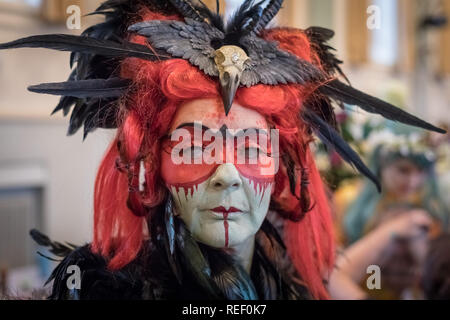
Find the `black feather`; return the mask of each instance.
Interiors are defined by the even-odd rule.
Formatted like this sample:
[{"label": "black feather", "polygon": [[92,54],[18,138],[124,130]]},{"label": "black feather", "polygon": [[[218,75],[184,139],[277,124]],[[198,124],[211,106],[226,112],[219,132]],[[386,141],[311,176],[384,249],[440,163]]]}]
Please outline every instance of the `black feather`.
[{"label": "black feather", "polygon": [[113,78],[111,79],[96,79],[88,80],[72,81],[57,83],[48,83],[32,86],[27,89],[32,92],[44,94],[58,95],[70,97],[83,98],[89,98],[93,97],[98,98],[105,98],[120,97],[129,87],[130,81],[118,78]]},{"label": "black feather", "polygon": [[272,246],[275,246],[275,241],[278,246],[281,246],[285,251],[286,247],[279,233],[271,223],[266,219],[265,219],[261,227],[261,229],[267,236],[271,242]]},{"label": "black feather", "polygon": [[68,255],[77,248],[77,247],[71,244],[65,244],[67,245],[57,242],[51,241],[50,238],[35,229],[34,229],[30,231],[30,235],[35,242],[39,245],[44,247],[48,247],[50,252],[55,255],[59,257],[65,257]]},{"label": "black feather", "polygon": [[101,40],[84,36],[79,36],[59,34],[50,34],[48,35],[41,35],[28,37],[16,40],[8,43],[0,44],[0,50],[4,49],[23,48],[46,48],[55,50],[97,54],[109,57],[134,57],[154,61],[160,59],[162,60],[170,58],[170,56],[156,53],[151,50],[146,46],[127,42],[119,43],[108,40]]},{"label": "black feather", "polygon": [[285,0],[271,0],[263,11],[258,23],[254,29],[255,34],[260,34],[272,20],[277,14],[280,10],[284,1]]},{"label": "black feather", "polygon": [[61,98],[58,104],[54,110],[53,109],[52,115],[53,115],[62,110],[65,117],[66,116],[67,116],[70,111],[70,108],[76,103],[77,99],[72,97],[61,97]]},{"label": "black feather", "polygon": [[[220,11],[213,12],[201,1],[199,0],[200,4],[200,5],[196,6],[194,5],[197,11],[208,20],[209,24],[215,27],[219,30],[223,32],[225,30],[224,21],[222,17],[220,15]],[[220,4],[218,4],[219,6],[218,8],[220,9]]]},{"label": "black feather", "polygon": [[445,134],[446,131],[436,127],[386,102],[362,92],[337,80],[333,80],[319,88],[322,93],[334,99],[347,104],[360,106],[361,108],[370,113],[379,114],[388,119],[428,130]]},{"label": "black feather", "polygon": [[253,262],[254,266],[252,272],[252,273],[257,279],[254,284],[259,288],[258,292],[260,292],[264,295],[259,298],[265,300],[276,300],[279,292],[281,292],[278,279],[280,279],[279,273],[276,272],[271,264],[262,252],[262,249],[257,242],[255,245],[255,250],[253,258]]},{"label": "black feather", "polygon": [[[142,277],[139,277],[142,273],[143,264],[136,263],[117,271],[108,270],[107,261],[101,256],[92,252],[88,244],[75,250],[68,256],[55,268],[47,282],[47,284],[54,280],[53,284],[52,293],[49,299],[56,300],[103,300],[107,299],[114,300],[135,300],[142,299],[143,281]],[[82,271],[81,284],[81,289],[69,290],[67,284],[74,272],[68,272],[68,267],[76,266]]]},{"label": "black feather", "polygon": [[90,102],[91,107],[86,114],[84,121],[84,132],[83,139],[85,140],[88,134],[92,132],[98,128],[109,129],[113,129],[118,127],[118,116],[119,108],[117,99],[103,100],[105,99],[96,99]]},{"label": "black feather", "polygon": [[110,1],[106,1],[99,6],[96,10],[97,11],[101,11],[108,10],[125,4],[131,1],[129,0],[108,0]]},{"label": "black feather", "polygon": [[218,288],[211,280],[211,268],[208,261],[204,257],[202,252],[199,247],[198,243],[194,240],[182,221],[178,221],[177,225],[178,225],[176,236],[177,246],[181,253],[182,261],[188,271],[194,278],[197,283],[210,295],[211,299],[220,299],[221,295]]},{"label": "black feather", "polygon": [[[253,22],[255,18],[259,19],[259,17],[262,12],[260,5],[254,5],[254,0],[245,0],[242,4],[231,17],[228,22],[226,30],[229,38],[233,35],[240,37],[247,35],[241,33],[246,30],[245,27],[249,24]],[[252,30],[248,30],[247,34],[248,33]]]},{"label": "black feather", "polygon": [[334,128],[329,125],[320,117],[311,111],[306,109],[303,113],[304,118],[312,127],[322,142],[329,147],[334,149],[344,160],[356,168],[360,172],[372,181],[376,186],[381,193],[381,186],[377,178],[364,163],[359,156],[347,143]]},{"label": "black feather", "polygon": [[206,18],[206,17],[201,14],[196,6],[191,3],[191,1],[187,0],[169,0],[169,1],[179,12],[183,17],[192,19],[200,22],[204,22]]},{"label": "black feather", "polygon": [[77,102],[74,107],[71,115],[70,122],[67,134],[69,136],[73,135],[80,129],[83,124],[88,113],[89,113],[90,109],[92,106],[92,101],[90,105],[88,105],[84,99],[78,99]]},{"label": "black feather", "polygon": [[256,4],[251,3],[251,7],[244,8],[244,10],[240,10],[236,13],[235,18],[231,23],[232,25],[227,28],[235,32],[239,32],[241,37],[254,33],[254,30],[260,21],[262,15],[264,11],[263,4],[266,0],[262,0]]},{"label": "black feather", "polygon": [[322,65],[325,71],[328,75],[332,76],[337,73],[343,77],[348,83],[350,83],[348,79],[342,70],[340,66],[343,62],[336,57],[334,51],[336,50],[326,43],[333,38],[335,34],[333,30],[328,29],[320,27],[309,27],[305,32],[312,44],[312,45],[319,56]]},{"label": "black feather", "polygon": [[204,247],[203,251],[207,260],[208,260],[211,268],[211,280],[227,300],[257,300],[258,296],[252,280],[247,272],[243,269],[242,265],[231,256],[222,250],[213,249],[209,247],[207,248]]}]

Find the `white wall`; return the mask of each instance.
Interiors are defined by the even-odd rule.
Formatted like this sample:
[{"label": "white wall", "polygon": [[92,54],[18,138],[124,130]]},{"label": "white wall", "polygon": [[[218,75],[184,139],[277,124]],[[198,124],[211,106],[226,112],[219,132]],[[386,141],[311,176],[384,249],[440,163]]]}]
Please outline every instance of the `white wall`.
[{"label": "white wall", "polygon": [[112,132],[100,131],[89,137],[82,144],[82,134],[67,138],[65,134],[67,128],[66,124],[59,121],[31,120],[6,121],[0,120],[0,165],[4,168],[15,166],[40,165],[47,173],[45,188],[43,220],[44,230],[54,239],[68,241],[77,244],[82,244],[90,240],[92,235],[92,208],[93,189],[96,171],[111,136]]},{"label": "white wall", "polygon": [[[93,189],[96,171],[102,156],[113,134],[113,131],[98,131],[90,136],[83,143],[81,133],[71,137],[66,137],[68,120],[59,115],[50,117],[51,112],[58,102],[58,97],[34,94],[26,91],[27,86],[39,83],[65,81],[69,73],[69,54],[39,49],[20,49],[0,52],[0,166],[6,168],[19,165],[24,166],[28,164],[41,166],[47,174],[47,179],[44,206],[44,231],[56,240],[67,241],[80,245],[92,239],[92,205]],[[31,35],[49,33],[68,33],[68,29],[43,24],[36,19],[0,11],[0,43]],[[84,19],[82,29],[86,28],[92,20]],[[89,8],[91,10],[97,5],[91,1]]]}]

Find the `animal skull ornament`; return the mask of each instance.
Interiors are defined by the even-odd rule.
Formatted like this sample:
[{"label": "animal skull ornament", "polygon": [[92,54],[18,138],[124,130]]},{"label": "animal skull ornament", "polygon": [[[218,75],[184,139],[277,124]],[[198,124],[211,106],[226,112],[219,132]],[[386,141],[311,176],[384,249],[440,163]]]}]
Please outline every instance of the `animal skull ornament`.
[{"label": "animal skull ornament", "polygon": [[216,49],[214,60],[219,72],[219,76],[222,92],[221,91],[226,115],[229,115],[236,92],[241,82],[241,77],[246,67],[246,64],[250,59],[245,51],[239,47],[230,45],[226,45],[217,50]]}]

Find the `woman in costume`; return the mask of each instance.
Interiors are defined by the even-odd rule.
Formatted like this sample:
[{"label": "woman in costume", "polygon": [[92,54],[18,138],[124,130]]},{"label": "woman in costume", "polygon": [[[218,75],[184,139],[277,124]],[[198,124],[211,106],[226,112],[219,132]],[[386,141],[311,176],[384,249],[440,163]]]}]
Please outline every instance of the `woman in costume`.
[{"label": "woman in costume", "polygon": [[[421,281],[427,260],[427,254],[431,239],[448,230],[449,212],[441,198],[434,169],[437,158],[432,148],[428,146],[426,135],[403,128],[403,135],[396,136],[388,130],[382,135],[385,142],[375,145],[371,160],[372,168],[381,181],[383,192],[378,194],[367,181],[362,192],[349,208],[343,220],[343,232],[350,245],[337,260],[337,268],[332,278],[332,291],[335,298],[356,299],[364,298],[383,299],[424,298]],[[375,264],[381,268],[381,281],[379,290],[371,290],[366,287],[367,267]],[[371,140],[380,140],[375,133]],[[403,127],[398,125],[396,132]]]},{"label": "woman in costume", "polygon": [[[362,192],[349,207],[343,218],[343,232],[350,245],[381,224],[392,217],[406,211],[419,208],[429,213],[439,225],[440,229],[446,230],[448,226],[449,213],[438,187],[438,182],[435,172],[435,167],[437,156],[427,141],[427,137],[419,132],[398,126],[396,132],[402,129],[403,134],[395,135],[391,133],[384,137],[390,142],[383,142],[374,146],[370,161],[372,171],[376,174],[381,182],[383,189],[383,193],[377,193],[372,184],[366,181]],[[377,140],[376,132],[371,140]]]},{"label": "woman in costume", "polygon": [[[77,249],[53,242],[38,232],[31,232],[36,240],[64,258],[51,277],[54,281],[51,299],[327,299],[326,281],[333,266],[334,247],[330,212],[322,183],[309,148],[314,133],[376,183],[376,179],[336,131],[332,102],[354,104],[390,119],[440,132],[441,130],[395,107],[352,88],[336,78],[342,74],[337,60],[326,43],[333,35],[332,31],[320,28],[301,30],[285,28],[266,29],[269,23],[281,8],[283,0],[255,1],[247,0],[226,24],[218,12],[211,12],[201,1],[109,0],[95,12],[106,16],[106,21],[85,31],[82,36],[58,35],[35,36],[0,45],[0,49],[40,47],[72,52],[71,63],[74,67],[68,82],[31,86],[30,91],[63,96],[55,111],[72,112],[69,133],[75,133],[83,124],[85,135],[97,128],[117,128],[117,134],[100,166],[95,187],[93,243]],[[67,269],[70,265],[78,265],[82,273],[81,289],[67,289]],[[207,150],[219,134],[238,144],[223,144],[227,156]],[[186,133],[215,136],[200,141],[181,138]],[[257,139],[238,139],[250,131],[261,133]],[[193,160],[179,162],[174,155]],[[242,151],[245,162],[237,159]],[[227,155],[234,150],[237,157]],[[251,157],[251,150],[259,157]]]}]

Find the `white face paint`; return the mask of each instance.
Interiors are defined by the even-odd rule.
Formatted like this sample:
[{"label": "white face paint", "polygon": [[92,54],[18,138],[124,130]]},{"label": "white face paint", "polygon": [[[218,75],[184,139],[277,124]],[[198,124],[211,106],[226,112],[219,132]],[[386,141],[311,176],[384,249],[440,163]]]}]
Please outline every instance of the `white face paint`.
[{"label": "white face paint", "polygon": [[[255,235],[260,228],[268,212],[272,191],[274,187],[274,180],[275,172],[271,175],[261,175],[259,171],[260,166],[244,166],[227,158],[224,164],[179,165],[169,153],[162,152],[161,171],[162,177],[174,199],[176,214],[184,221],[194,238],[201,243],[218,248],[232,248],[238,251]],[[179,107],[172,123],[170,133],[189,124],[197,122],[213,130],[218,130],[225,127],[232,131],[246,130],[253,128],[264,130],[268,130],[268,125],[266,119],[256,111],[234,104],[230,113],[226,117],[221,99],[200,99],[187,102]]]},{"label": "white face paint", "polygon": [[185,223],[196,240],[207,245],[218,248],[232,248],[241,244],[256,234],[263,222],[268,212],[273,184],[269,183],[262,184],[241,176],[234,165],[228,163],[219,166],[209,179],[189,189],[171,187],[171,191],[176,207],[176,213]]}]

